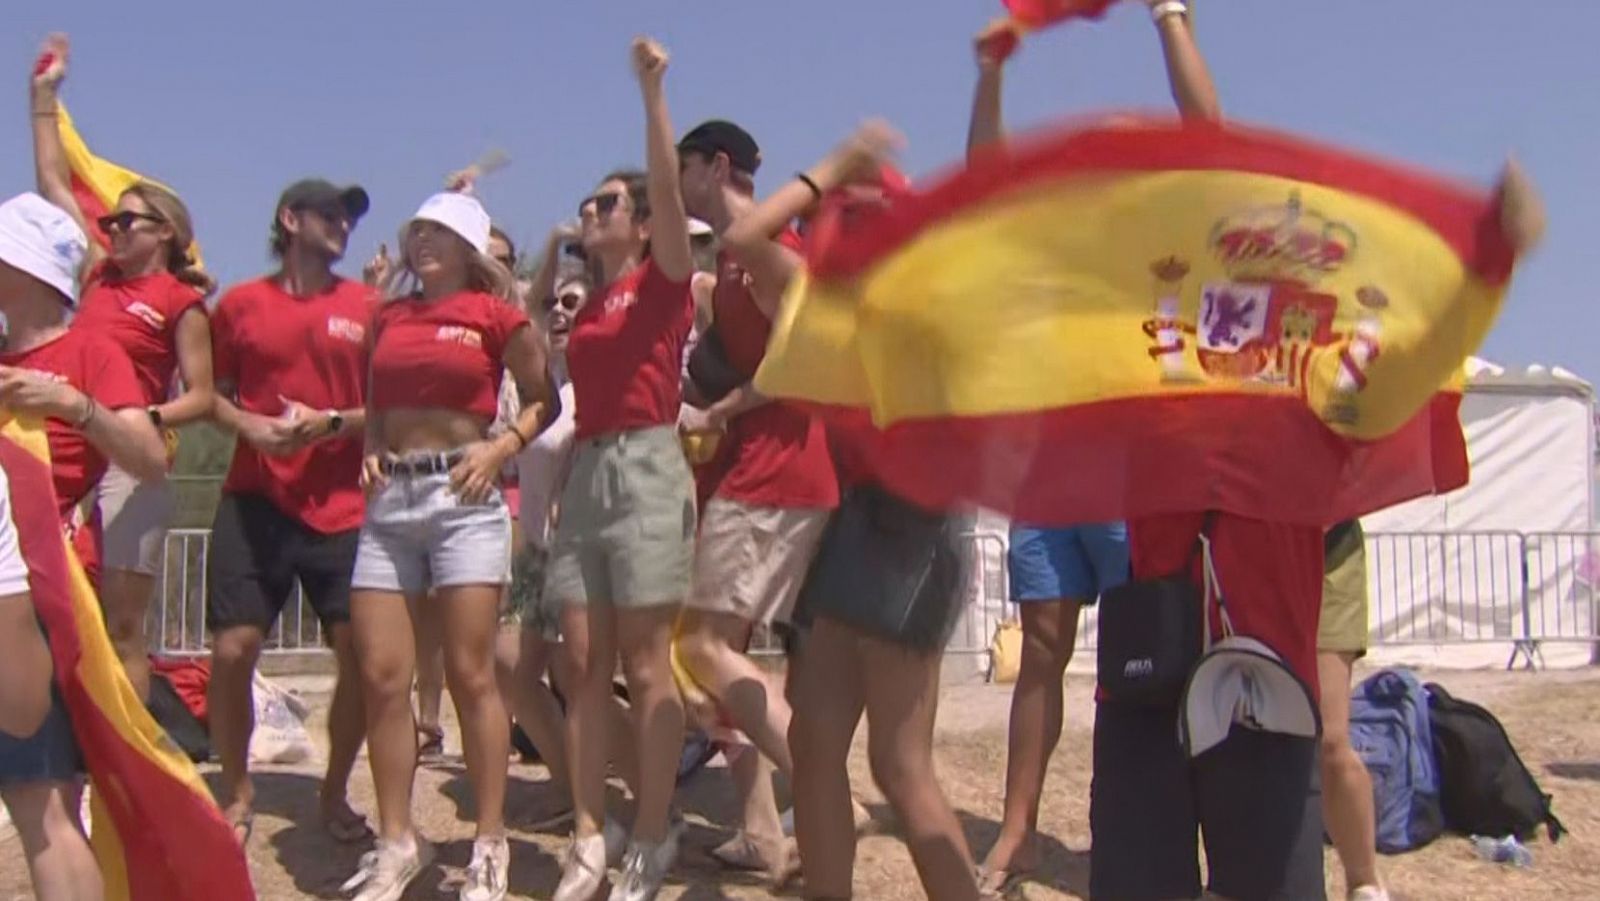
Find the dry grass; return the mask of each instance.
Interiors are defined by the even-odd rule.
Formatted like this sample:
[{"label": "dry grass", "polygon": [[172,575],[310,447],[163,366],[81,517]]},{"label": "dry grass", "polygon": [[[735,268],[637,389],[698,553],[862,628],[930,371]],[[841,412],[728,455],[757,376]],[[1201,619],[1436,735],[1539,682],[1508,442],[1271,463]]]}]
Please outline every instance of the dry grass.
[{"label": "dry grass", "polygon": [[[1539,674],[1455,673],[1437,675],[1462,696],[1483,702],[1496,711],[1574,834],[1555,846],[1536,844],[1534,869],[1519,871],[1475,860],[1465,839],[1446,838],[1419,852],[1381,861],[1397,899],[1467,901],[1537,898],[1600,898],[1600,725],[1600,672]],[[262,899],[330,898],[355,865],[361,849],[333,844],[315,824],[316,771],[302,768],[260,774],[261,809],[249,855]],[[968,838],[980,855],[999,829],[1007,695],[1004,686],[951,685],[944,696],[938,756],[945,787],[967,827]],[[1030,900],[1087,897],[1087,808],[1090,704],[1086,679],[1070,678],[1067,729],[1054,762],[1040,820],[1047,839],[1042,877],[1020,894]],[[703,853],[725,835],[710,824],[729,821],[732,804],[727,781],[713,768],[695,780],[681,797],[694,828],[667,899],[739,899],[771,896],[753,879],[721,874]],[[427,769],[419,776],[416,805],[423,834],[439,842],[440,864],[406,898],[454,897],[452,881],[470,854],[470,824],[463,818],[467,784],[458,766]],[[905,849],[887,828],[861,842],[857,866],[857,897],[874,901],[923,898]],[[511,888],[517,897],[547,898],[555,885],[562,836],[513,831]],[[515,766],[510,807],[514,818],[528,820],[549,804],[539,767]],[[28,898],[27,883],[14,837],[0,844],[0,899]],[[859,791],[882,821],[891,819],[869,779],[860,737],[851,768]],[[354,791],[359,808],[371,809],[371,788],[364,764],[358,770]],[[1326,857],[1330,897],[1342,897],[1343,885],[1335,855]]]}]

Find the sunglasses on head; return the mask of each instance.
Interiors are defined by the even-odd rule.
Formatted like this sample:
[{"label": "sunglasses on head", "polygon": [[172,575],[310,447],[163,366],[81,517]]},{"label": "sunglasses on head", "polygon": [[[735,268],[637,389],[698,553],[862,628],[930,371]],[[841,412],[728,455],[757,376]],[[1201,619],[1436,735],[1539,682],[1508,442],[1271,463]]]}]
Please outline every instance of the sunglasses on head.
[{"label": "sunglasses on head", "polygon": [[610,215],[618,206],[623,196],[623,192],[605,192],[585,198],[579,205],[579,211],[580,217],[593,204],[597,217],[603,218]]},{"label": "sunglasses on head", "polygon": [[161,217],[149,214],[130,211],[121,211],[97,218],[97,224],[102,231],[106,232],[130,230],[134,223],[140,221],[147,221],[158,224],[164,222]]},{"label": "sunglasses on head", "polygon": [[543,302],[543,306],[546,312],[553,311],[558,305],[565,311],[569,313],[575,312],[583,303],[584,297],[581,293],[573,292],[566,292],[557,297],[546,297]]}]

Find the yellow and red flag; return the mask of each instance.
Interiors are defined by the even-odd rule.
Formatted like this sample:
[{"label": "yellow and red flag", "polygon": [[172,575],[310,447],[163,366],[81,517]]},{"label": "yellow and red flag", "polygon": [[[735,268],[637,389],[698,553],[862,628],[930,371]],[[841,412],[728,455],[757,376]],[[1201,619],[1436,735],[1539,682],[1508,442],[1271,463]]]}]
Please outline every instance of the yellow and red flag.
[{"label": "yellow and red flag", "polygon": [[9,477],[11,507],[28,571],[33,604],[48,633],[55,671],[91,781],[92,843],[105,880],[107,898],[116,901],[205,901],[255,898],[243,853],[191,762],[174,746],[140,703],[118,660],[104,628],[100,606],[60,527],[50,474],[50,460],[42,423],[17,421],[0,410],[0,462]]},{"label": "yellow and red flag", "polygon": [[[123,192],[141,182],[148,182],[167,188],[162,183],[92,154],[62,103],[59,107],[59,133],[70,170],[72,194],[88,223],[91,236],[103,247],[109,249],[109,240],[97,223],[98,218],[112,211]],[[197,240],[189,246],[190,255],[197,266],[204,266]]]},{"label": "yellow and red flag", "polygon": [[1209,509],[1278,521],[1324,525],[1466,483],[1467,463],[1457,412],[1463,362],[1480,344],[1500,309],[1515,259],[1490,193],[1289,136],[1241,127],[1121,118],[1115,123],[1068,128],[982,156],[961,171],[874,214],[816,227],[806,271],[791,287],[756,383],[760,392],[820,411],[889,488],[932,508],[972,502],[1037,523],[1070,523]]}]

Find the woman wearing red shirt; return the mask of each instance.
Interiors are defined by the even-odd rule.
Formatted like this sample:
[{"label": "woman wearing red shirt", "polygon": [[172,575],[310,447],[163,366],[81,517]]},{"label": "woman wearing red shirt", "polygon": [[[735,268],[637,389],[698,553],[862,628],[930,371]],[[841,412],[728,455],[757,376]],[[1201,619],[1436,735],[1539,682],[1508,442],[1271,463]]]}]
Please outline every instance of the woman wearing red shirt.
[{"label": "woman wearing red shirt", "polygon": [[[363,483],[369,497],[352,579],[351,622],[364,690],[369,751],[380,821],[378,844],[346,887],[363,886],[357,901],[397,898],[432,857],[411,828],[410,805],[417,746],[409,694],[417,659],[411,605],[434,604],[442,631],[446,678],[461,724],[468,772],[474,789],[477,837],[460,896],[465,901],[498,901],[505,896],[508,855],[503,818],[509,739],[506,711],[497,690],[492,652],[511,548],[510,519],[498,486],[503,467],[533,438],[553,413],[544,344],[521,308],[507,302],[513,287],[511,273],[487,255],[490,220],[479,203],[465,194],[445,193],[427,200],[402,233],[402,277],[414,280],[417,290],[381,306],[374,323]],[[491,439],[503,374],[509,370],[526,405],[504,434]]]},{"label": "woman wearing red shirt", "polygon": [[[646,104],[648,174],[621,172],[605,178],[580,208],[582,245],[601,289],[575,317],[566,358],[576,400],[576,453],[562,497],[546,584],[549,600],[562,606],[563,631],[570,635],[586,624],[590,640],[569,709],[569,763],[575,813],[575,834],[555,901],[590,901],[605,879],[604,809],[607,750],[606,724],[613,672],[619,651],[630,690],[639,768],[636,816],[621,878],[615,883],[611,901],[653,900],[676,856],[675,830],[669,829],[669,811],[683,739],[683,708],[669,663],[674,622],[689,588],[696,517],[693,479],[677,436],[682,355],[692,321],[691,275],[695,274],[673,133],[661,88],[668,57],[657,43],[643,38],[633,44],[633,63]],[[548,254],[531,296],[544,298],[553,289],[554,261]]]},{"label": "woman wearing red shirt", "polygon": [[[133,363],[143,406],[156,429],[173,429],[208,415],[213,391],[210,335],[205,300],[217,283],[194,263],[189,251],[195,235],[188,210],[174,193],[153,183],[139,182],[121,195],[113,212],[96,223],[110,239],[110,255],[92,241],[79,310],[72,326],[106,335],[122,347]],[[165,532],[175,512],[175,498],[165,478],[141,482],[114,464],[98,485],[98,511],[103,530],[101,597],[111,638],[128,675],[142,699],[148,695],[149,673],[144,622],[161,562]],[[64,37],[54,36],[43,50],[52,63],[33,79],[33,131],[39,192],[88,231],[90,227],[75,199],[57,121],[57,92],[67,70],[68,46]],[[181,374],[184,392],[168,400],[174,373]]]}]

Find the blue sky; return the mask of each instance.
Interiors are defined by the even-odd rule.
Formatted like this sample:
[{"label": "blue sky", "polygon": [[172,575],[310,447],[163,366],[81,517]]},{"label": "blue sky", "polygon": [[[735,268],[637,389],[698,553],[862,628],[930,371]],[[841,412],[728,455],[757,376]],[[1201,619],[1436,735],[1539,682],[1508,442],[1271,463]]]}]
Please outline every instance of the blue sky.
[{"label": "blue sky", "polygon": [[[492,212],[522,244],[542,236],[611,167],[643,161],[641,111],[626,59],[629,38],[644,31],[662,39],[674,56],[667,83],[679,132],[710,115],[737,119],[764,147],[763,192],[817,158],[864,117],[882,114],[908,134],[907,169],[926,174],[960,157],[974,73],[970,35],[1001,8],[999,0],[655,0],[485,0],[451,5],[347,0],[224,3],[213,0],[146,0],[142,2],[11,0],[0,60],[11,71],[13,128],[0,130],[0,186],[8,195],[32,186],[25,83],[37,41],[53,29],[72,34],[75,65],[64,96],[96,152],[176,186],[194,210],[209,264],[225,283],[261,273],[272,204],[284,184],[307,173],[358,181],[371,191],[375,207],[353,238],[345,269],[351,273],[449,172],[494,145],[509,151],[514,163],[482,186]],[[1503,362],[1559,364],[1599,380],[1600,258],[1587,247],[1600,206],[1600,180],[1594,169],[1600,138],[1600,7],[1589,0],[1547,0],[1519,5],[1496,0],[1197,0],[1197,27],[1229,116],[1333,141],[1487,184],[1508,152],[1517,152],[1540,183],[1552,211],[1550,238],[1524,266],[1484,354]],[[1101,23],[1057,29],[1030,40],[1012,66],[1006,97],[1014,127],[1100,108],[1169,106],[1158,42],[1145,12],[1129,4]]]}]

